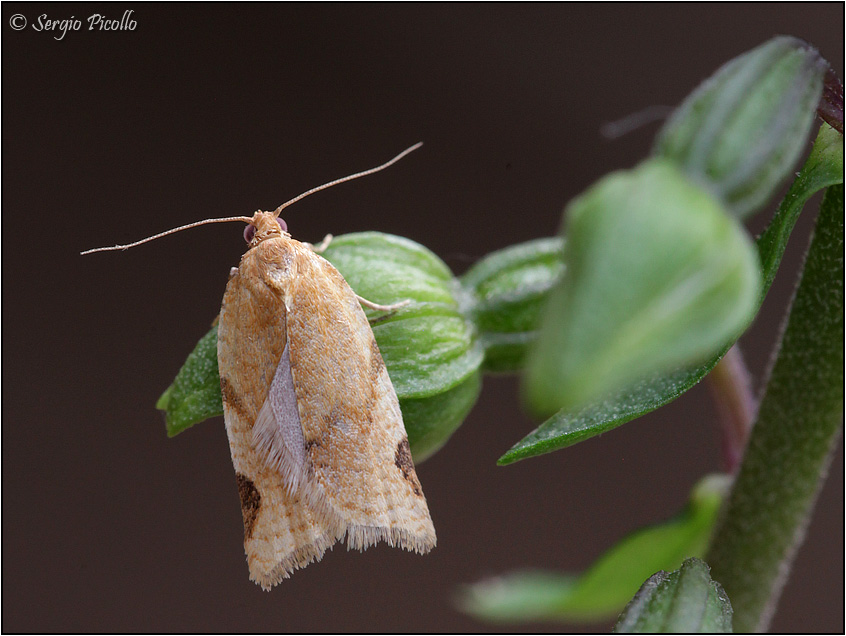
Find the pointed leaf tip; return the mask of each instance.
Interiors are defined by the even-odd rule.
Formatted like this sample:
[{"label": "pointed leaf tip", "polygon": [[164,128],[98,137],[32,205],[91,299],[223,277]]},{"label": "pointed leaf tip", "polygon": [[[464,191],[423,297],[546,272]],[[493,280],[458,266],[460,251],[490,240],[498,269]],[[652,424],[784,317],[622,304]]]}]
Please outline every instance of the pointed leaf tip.
[{"label": "pointed leaf tip", "polygon": [[728,597],[720,584],[711,579],[709,566],[699,558],[686,559],[679,570],[669,573],[661,571],[649,578],[626,607],[614,628],[614,633],[732,633],[732,609]]}]

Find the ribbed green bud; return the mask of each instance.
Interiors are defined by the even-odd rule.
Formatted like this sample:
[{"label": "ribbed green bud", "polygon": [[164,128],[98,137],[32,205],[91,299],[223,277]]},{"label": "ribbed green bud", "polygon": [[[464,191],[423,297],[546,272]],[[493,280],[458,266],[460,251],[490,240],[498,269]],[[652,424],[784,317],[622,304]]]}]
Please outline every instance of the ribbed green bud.
[{"label": "ribbed green bud", "polygon": [[484,370],[491,372],[516,372],[523,368],[527,348],[535,340],[541,311],[550,291],[563,271],[562,254],[564,241],[560,238],[546,238],[515,245],[490,254],[471,267],[461,278],[462,285],[471,295],[472,316],[485,350]]},{"label": "ribbed green bud", "polygon": [[774,193],[781,181],[786,177],[804,149],[821,95],[827,64],[816,51],[804,42],[792,37],[778,37],[728,62],[690,94],[667,122],[657,137],[654,154],[676,161],[687,174],[716,194],[733,213],[743,218],[760,208]]}]

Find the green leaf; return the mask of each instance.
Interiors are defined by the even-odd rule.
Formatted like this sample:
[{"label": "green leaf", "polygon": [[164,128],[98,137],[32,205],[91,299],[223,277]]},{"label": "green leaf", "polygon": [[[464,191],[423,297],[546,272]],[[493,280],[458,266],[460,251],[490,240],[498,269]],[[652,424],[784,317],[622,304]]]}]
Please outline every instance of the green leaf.
[{"label": "green leaf", "polygon": [[[597,401],[573,412],[559,412],[517,443],[497,461],[499,465],[504,465],[566,447],[618,426],[665,405],[691,388],[706,375],[733,344],[733,340],[725,344],[721,352],[706,363],[691,369],[685,369],[643,381],[636,386],[623,390],[613,397]],[[791,231],[801,211],[808,199],[821,189],[843,181],[843,137],[828,125],[823,125],[810,155],[776,212],[770,224],[758,240],[763,284],[759,301],[759,307],[774,278]]]},{"label": "green leaf", "polygon": [[541,311],[551,289],[560,277],[563,270],[562,256],[563,240],[559,238],[545,238],[514,245],[490,254],[478,262],[461,277],[461,284],[472,298],[468,303],[485,352],[484,369],[489,372],[512,372],[522,369],[527,347],[535,340]]},{"label": "green leaf", "polygon": [[669,573],[660,571],[648,579],[625,609],[614,629],[614,633],[732,633],[732,607],[728,597],[719,583],[711,579],[707,564],[695,557],[685,561],[679,570]]},{"label": "green leaf", "polygon": [[784,581],[807,526],[814,503],[842,429],[844,401],[844,303],[843,288],[844,212],[843,185],[830,187],[824,198],[814,233],[785,328],[737,479],[708,557],[714,572],[732,596],[738,631],[765,631],[774,610]]},{"label": "green leaf", "polygon": [[180,370],[172,384],[161,397],[156,405],[157,409],[165,411],[166,428],[168,436],[172,437],[203,420],[223,414],[223,410],[218,369],[217,352],[217,326],[215,325],[198,343]]},{"label": "green leaf", "polygon": [[[323,255],[336,266],[356,293],[374,302],[386,304],[410,298],[410,304],[391,314],[365,309],[373,324],[373,331],[400,402],[409,436],[410,449],[418,462],[429,456],[443,444],[472,408],[480,389],[480,367],[485,354],[473,326],[458,304],[464,293],[446,265],[425,247],[404,238],[372,232],[336,237]],[[201,339],[170,387],[158,402],[157,408],[165,410],[168,434],[172,436],[199,422],[223,413],[217,370],[216,327]]]},{"label": "green leaf", "polygon": [[763,289],[764,294],[768,290],[774,279],[786,247],[789,236],[806,202],[817,192],[833,185],[843,183],[844,161],[844,146],[843,136],[827,124],[822,124],[809,157],[783,200],[770,224],[758,239],[758,245],[762,267]]},{"label": "green leaf", "polygon": [[522,439],[497,460],[497,465],[504,466],[525,459],[568,447],[617,427],[656,409],[678,397],[702,378],[708,371],[702,373],[682,371],[666,376],[660,376],[634,384],[606,399],[593,402],[577,410],[570,412],[563,410],[555,414]]},{"label": "green leaf", "polygon": [[580,575],[536,571],[518,572],[466,587],[458,601],[462,610],[485,620],[510,621],[546,620],[588,622],[601,621],[616,617],[644,580],[658,569],[676,569],[686,557],[704,555],[719,508],[729,485],[729,478],[724,475],[712,475],[701,480],[692,491],[689,503],[679,515],[665,522],[636,531],[605,552],[587,571]]},{"label": "green leaf", "polygon": [[760,208],[773,194],[803,151],[821,95],[827,63],[806,43],[794,37],[779,36],[729,62],[698,87],[675,112],[658,135],[655,151],[658,155],[673,159],[693,178],[718,195],[735,214],[743,218]]},{"label": "green leaf", "polygon": [[649,375],[706,359],[718,351],[725,341],[740,334],[753,318],[759,293],[760,273],[757,254],[743,227],[711,195],[690,180],[670,161],[653,158],[631,171],[621,171],[605,177],[569,205],[566,212],[567,249],[564,254],[566,273],[552,293],[545,309],[540,335],[530,352],[523,389],[528,404],[535,413],[548,415],[561,408],[573,409]]}]

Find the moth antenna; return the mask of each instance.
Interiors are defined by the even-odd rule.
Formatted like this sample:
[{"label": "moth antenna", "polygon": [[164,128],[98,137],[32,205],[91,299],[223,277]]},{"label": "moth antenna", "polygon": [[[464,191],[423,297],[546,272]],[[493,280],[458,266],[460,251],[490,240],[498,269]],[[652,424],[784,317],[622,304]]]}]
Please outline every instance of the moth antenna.
[{"label": "moth antenna", "polygon": [[252,222],[252,217],[237,216],[211,219],[206,219],[171,229],[132,243],[123,245],[117,245],[110,247],[103,247],[91,249],[81,252],[81,256],[96,252],[108,251],[125,250],[157,239],[180,231],[207,224],[216,223],[239,221],[250,223]]},{"label": "moth antenna", "polygon": [[599,129],[600,136],[609,141],[615,140],[653,122],[664,120],[673,112],[674,108],[667,106],[657,105],[653,105],[625,116],[615,121],[603,123]]},{"label": "moth antenna", "polygon": [[[277,218],[282,210],[304,198],[319,191],[326,189],[344,182],[373,174],[389,167],[423,145],[423,142],[419,142],[405,150],[387,162],[379,166],[334,180],[309,190],[281,205],[272,213]],[[81,256],[97,252],[124,250],[149,242],[180,231],[206,224],[237,221],[245,222],[249,224],[254,220],[250,217],[237,216],[213,219],[208,219],[177,227],[129,244],[95,248],[80,252]]]},{"label": "moth antenna", "polygon": [[338,179],[329,182],[309,190],[281,205],[273,212],[274,216],[278,217],[282,210],[308,196],[317,192],[351,180],[366,176],[384,170],[400,160],[404,157],[422,146],[424,142],[419,142],[405,150],[387,162],[379,166]]}]

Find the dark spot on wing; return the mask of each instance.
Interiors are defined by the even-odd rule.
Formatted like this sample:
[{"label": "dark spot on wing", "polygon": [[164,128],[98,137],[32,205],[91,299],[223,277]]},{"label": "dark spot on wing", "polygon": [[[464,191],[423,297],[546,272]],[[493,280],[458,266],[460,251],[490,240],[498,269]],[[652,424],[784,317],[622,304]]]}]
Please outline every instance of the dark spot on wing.
[{"label": "dark spot on wing", "polygon": [[230,382],[226,377],[221,376],[220,378],[221,392],[223,404],[234,410],[242,419],[247,419],[247,414],[243,403],[240,397]]},{"label": "dark spot on wing", "polygon": [[245,476],[236,472],[236,478],[244,525],[245,539],[251,538],[261,504],[261,497],[253,482]]},{"label": "dark spot on wing", "polygon": [[325,466],[325,464],[319,462],[314,455],[321,446],[321,440],[315,439],[305,440],[304,444],[306,456],[305,461],[307,478],[310,480],[313,479],[316,465],[321,468]]},{"label": "dark spot on wing", "polygon": [[395,464],[401,472],[404,478],[412,488],[415,495],[422,496],[422,489],[416,474],[411,456],[407,437],[404,437],[398,444],[395,455]]}]

